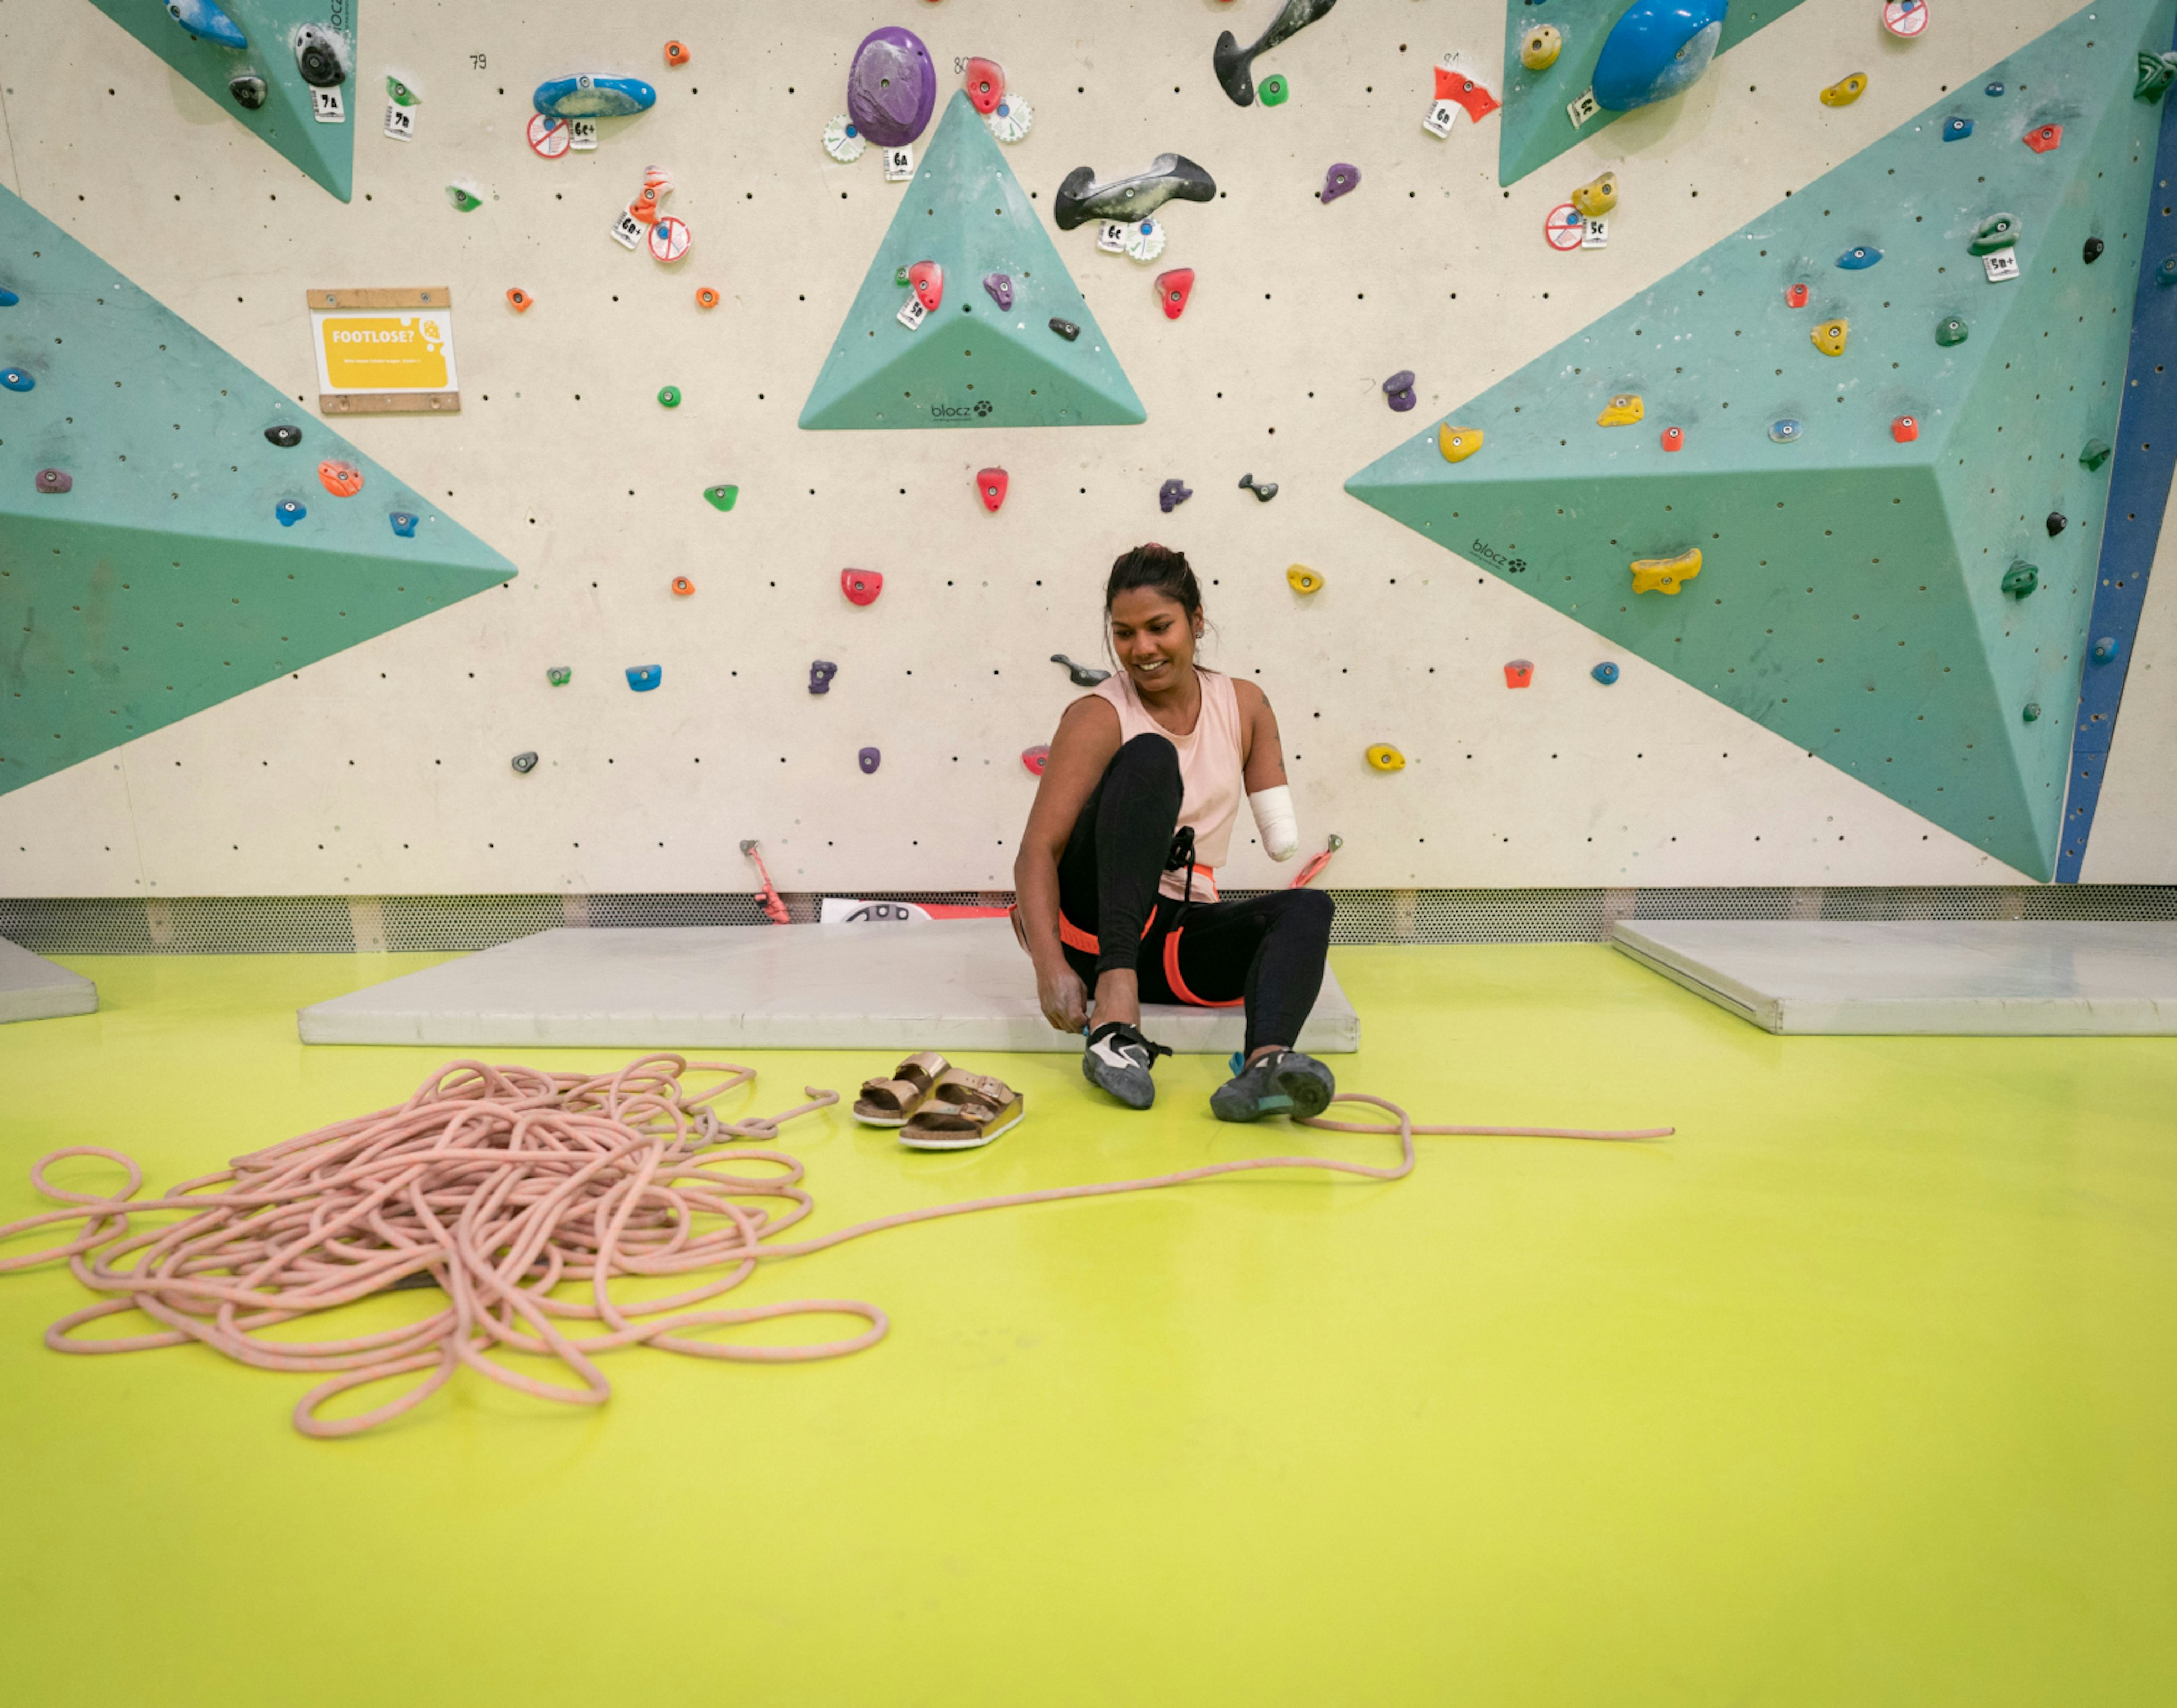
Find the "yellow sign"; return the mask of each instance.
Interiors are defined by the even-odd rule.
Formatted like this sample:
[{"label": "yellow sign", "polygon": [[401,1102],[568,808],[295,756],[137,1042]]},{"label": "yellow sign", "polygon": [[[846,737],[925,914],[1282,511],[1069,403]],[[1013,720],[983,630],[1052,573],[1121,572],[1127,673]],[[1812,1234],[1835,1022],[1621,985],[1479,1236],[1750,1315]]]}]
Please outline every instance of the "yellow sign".
[{"label": "yellow sign", "polygon": [[335,391],[445,390],[452,388],[448,316],[426,313],[412,314],[381,313],[329,314],[319,317],[319,328],[325,390]]}]

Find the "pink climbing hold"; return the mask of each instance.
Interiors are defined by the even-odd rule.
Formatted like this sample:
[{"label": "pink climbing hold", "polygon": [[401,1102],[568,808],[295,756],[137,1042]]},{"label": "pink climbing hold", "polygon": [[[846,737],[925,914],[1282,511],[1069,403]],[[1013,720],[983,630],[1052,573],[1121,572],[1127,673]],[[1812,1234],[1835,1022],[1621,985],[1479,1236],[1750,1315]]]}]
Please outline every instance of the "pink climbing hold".
[{"label": "pink climbing hold", "polygon": [[1181,317],[1187,305],[1195,278],[1195,272],[1190,267],[1169,270],[1158,276],[1155,283],[1163,311],[1167,319],[1175,320]]},{"label": "pink climbing hold", "polygon": [[1521,659],[1509,662],[1503,667],[1508,688],[1524,689],[1530,685],[1535,667],[1530,661]]},{"label": "pink climbing hold", "polygon": [[840,578],[843,592],[850,602],[858,606],[866,606],[874,603],[881,592],[884,577],[881,572],[851,568],[842,570]]},{"label": "pink climbing hold", "polygon": [[1009,478],[1006,469],[993,467],[979,470],[976,477],[978,492],[987,510],[994,514],[999,510],[1006,497]]},{"label": "pink climbing hold", "polygon": [[2037,153],[2045,153],[2055,150],[2060,145],[2064,127],[2056,123],[2048,123],[2028,130],[2022,139],[2027,147]]},{"label": "pink climbing hold", "polygon": [[1916,441],[1920,432],[1916,417],[1910,415],[1901,415],[1893,420],[1891,429],[1893,439],[1901,444]]},{"label": "pink climbing hold", "polygon": [[1050,756],[1050,747],[1046,745],[1039,745],[1023,750],[1020,757],[1025,767],[1033,776],[1039,778],[1044,774]]},{"label": "pink climbing hold", "polygon": [[996,61],[983,57],[971,57],[967,60],[964,75],[964,88],[971,104],[978,112],[986,117],[995,112],[1006,90],[1007,82],[1003,68]]},{"label": "pink climbing hold", "polygon": [[917,299],[925,311],[935,312],[940,306],[943,295],[943,274],[941,265],[934,260],[924,260],[916,263],[908,269],[908,278]]},{"label": "pink climbing hold", "polygon": [[1794,309],[1806,307],[1809,298],[1809,288],[1805,283],[1795,283],[1787,287],[1786,293],[1787,306]]},{"label": "pink climbing hold", "polygon": [[1662,450],[1667,452],[1676,452],[1683,449],[1684,439],[1683,429],[1676,426],[1672,426],[1664,429],[1661,436]]}]

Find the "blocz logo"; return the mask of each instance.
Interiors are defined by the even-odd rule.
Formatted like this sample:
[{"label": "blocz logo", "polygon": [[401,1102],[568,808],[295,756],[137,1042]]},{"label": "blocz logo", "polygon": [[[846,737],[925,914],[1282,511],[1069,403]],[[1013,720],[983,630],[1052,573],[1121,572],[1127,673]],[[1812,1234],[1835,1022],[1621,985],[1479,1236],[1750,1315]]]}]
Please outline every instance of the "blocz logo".
[{"label": "blocz logo", "polygon": [[1473,542],[1472,549],[1475,554],[1487,562],[1512,574],[1522,573],[1528,567],[1525,559],[1515,558],[1508,559],[1487,543],[1477,538]]},{"label": "blocz logo", "polygon": [[932,420],[963,420],[971,415],[985,418],[993,412],[994,404],[988,400],[979,400],[973,407],[941,404],[933,405],[930,412]]}]

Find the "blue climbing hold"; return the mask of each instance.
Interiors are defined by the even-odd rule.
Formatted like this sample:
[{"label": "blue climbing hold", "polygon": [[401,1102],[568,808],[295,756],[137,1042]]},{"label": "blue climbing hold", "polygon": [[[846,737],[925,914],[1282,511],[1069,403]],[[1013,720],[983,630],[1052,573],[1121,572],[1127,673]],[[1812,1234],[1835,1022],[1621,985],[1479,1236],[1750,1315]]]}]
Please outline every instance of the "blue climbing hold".
[{"label": "blue climbing hold", "polygon": [[1716,48],[1727,8],[1727,0],[1638,0],[1621,14],[1603,45],[1595,67],[1592,90],[1596,104],[1607,111],[1625,112],[1669,99],[1684,91],[1705,73]]},{"label": "blue climbing hold", "polygon": [[414,538],[418,520],[414,514],[396,510],[389,515],[389,522],[394,532],[402,538]]},{"label": "blue climbing hold", "polygon": [[2000,80],[1992,81],[1986,85],[1985,93],[1991,97],[2001,96],[2005,92],[2005,85]]},{"label": "blue climbing hold", "polygon": [[2114,637],[2105,636],[2095,639],[2091,650],[2092,660],[2097,664],[2104,665],[2113,661],[2120,651],[2120,642]]},{"label": "blue climbing hold", "polygon": [[19,301],[19,297],[15,292],[0,287],[0,307],[10,307],[17,305]]},{"label": "blue climbing hold", "polygon": [[1772,440],[1780,443],[1795,443],[1802,434],[1802,424],[1795,419],[1782,418],[1771,423],[1768,433]]},{"label": "blue climbing hold", "polygon": [[213,0],[170,0],[166,8],[170,16],[190,34],[227,48],[242,49],[248,46],[245,34]]},{"label": "blue climbing hold", "polygon": [[1836,264],[1839,269],[1849,270],[1863,270],[1878,265],[1884,258],[1884,252],[1879,248],[1865,246],[1857,246],[1841,254]]},{"label": "blue climbing hold", "polygon": [[1620,668],[1615,662],[1605,661],[1596,664],[1592,668],[1590,674],[1594,679],[1605,685],[1614,684],[1619,678]]},{"label": "blue climbing hold", "polygon": [[28,392],[35,388],[35,381],[30,375],[21,370],[13,368],[0,371],[0,386],[18,392]]},{"label": "blue climbing hold", "polygon": [[636,667],[627,667],[625,670],[626,679],[631,690],[637,692],[647,692],[653,690],[658,685],[662,677],[662,666],[653,664]]},{"label": "blue climbing hold", "polygon": [[1974,127],[1972,119],[1960,117],[1951,117],[1944,122],[1941,139],[1945,143],[1962,139],[1972,135]]},{"label": "blue climbing hold", "polygon": [[279,502],[276,507],[276,517],[283,527],[291,527],[308,515],[303,504],[292,499],[286,499]]},{"label": "blue climbing hold", "polygon": [[635,78],[580,74],[546,81],[537,87],[532,99],[537,112],[558,118],[625,117],[649,109],[656,102],[657,92],[651,85]]},{"label": "blue climbing hold", "polygon": [[2158,286],[2167,286],[2177,284],[2177,254],[2165,258],[2157,267],[2155,277]]}]

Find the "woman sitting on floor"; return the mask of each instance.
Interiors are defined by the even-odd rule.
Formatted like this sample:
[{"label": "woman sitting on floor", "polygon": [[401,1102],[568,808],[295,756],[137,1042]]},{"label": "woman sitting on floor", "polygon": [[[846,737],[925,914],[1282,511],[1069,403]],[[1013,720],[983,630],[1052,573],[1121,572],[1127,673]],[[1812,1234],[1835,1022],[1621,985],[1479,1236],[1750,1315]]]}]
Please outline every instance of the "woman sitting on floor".
[{"label": "woman sitting on floor", "polygon": [[[1334,906],[1326,893],[1290,888],[1251,900],[1219,901],[1213,870],[1224,862],[1243,789],[1271,858],[1288,859],[1299,843],[1275,718],[1260,688],[1195,663],[1204,619],[1198,581],[1182,554],[1152,543],[1116,560],[1105,588],[1106,622],[1119,672],[1066,710],[1052,743],[1016,863],[1016,930],[1034,963],[1041,1008],[1062,1032],[1088,1032],[1083,1076],[1133,1109],[1152,1105],[1154,1058],[1173,1053],[1141,1034],[1142,1001],[1246,1007],[1245,1064],[1210,1100],[1219,1119],[1248,1121],[1279,1111],[1309,1116],[1326,1107],[1335,1085],[1329,1067],[1293,1049],[1322,984]],[[1094,1030],[1088,1031],[1088,985],[1093,980]]]}]

